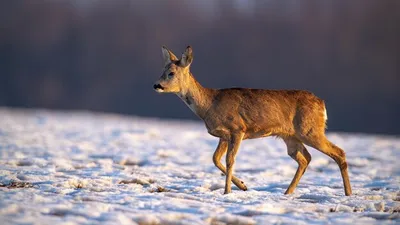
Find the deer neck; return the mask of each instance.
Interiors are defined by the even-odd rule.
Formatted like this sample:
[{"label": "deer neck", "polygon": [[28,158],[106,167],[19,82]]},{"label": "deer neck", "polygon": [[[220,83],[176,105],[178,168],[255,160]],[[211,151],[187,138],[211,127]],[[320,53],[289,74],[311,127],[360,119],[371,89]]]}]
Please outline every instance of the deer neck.
[{"label": "deer neck", "polygon": [[202,119],[204,119],[209,108],[211,107],[216,91],[215,89],[205,88],[195,79],[191,73],[190,74],[185,84],[185,88],[180,91],[182,92],[176,93],[194,113]]}]

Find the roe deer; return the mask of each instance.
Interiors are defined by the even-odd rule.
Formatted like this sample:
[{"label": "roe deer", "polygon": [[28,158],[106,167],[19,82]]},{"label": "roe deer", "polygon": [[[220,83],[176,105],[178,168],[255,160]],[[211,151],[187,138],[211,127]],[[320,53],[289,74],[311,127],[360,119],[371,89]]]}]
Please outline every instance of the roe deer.
[{"label": "roe deer", "polygon": [[[270,136],[276,136],[282,138],[286,144],[288,155],[298,163],[298,168],[285,194],[292,194],[311,160],[311,156],[303,144],[313,147],[332,158],[339,166],[344,185],[344,191],[347,196],[352,194],[344,151],[329,141],[325,135],[325,129],[327,117],[324,101],[307,91],[299,90],[270,90],[239,88],[219,89],[211,89],[201,86],[190,72],[190,66],[193,60],[192,49],[189,45],[179,60],[176,56],[163,45],[162,50],[165,63],[162,76],[154,85],[154,89],[160,93],[174,93],[180,97],[194,113],[204,121],[209,134],[219,138],[219,143],[213,156],[213,163],[226,175],[225,194],[231,193],[231,181],[240,189],[244,191],[248,189],[243,182],[232,174],[236,155],[242,140]],[[226,152],[226,168],[221,164],[220,159]]]}]

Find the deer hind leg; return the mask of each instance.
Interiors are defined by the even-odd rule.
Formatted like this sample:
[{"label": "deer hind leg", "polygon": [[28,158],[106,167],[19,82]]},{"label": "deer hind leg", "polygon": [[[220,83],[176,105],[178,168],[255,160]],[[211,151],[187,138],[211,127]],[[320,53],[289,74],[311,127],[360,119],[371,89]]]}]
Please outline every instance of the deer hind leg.
[{"label": "deer hind leg", "polygon": [[298,168],[290,184],[285,193],[286,194],[292,194],[297,186],[307,167],[311,161],[311,156],[310,154],[301,142],[297,139],[293,137],[288,137],[290,138],[284,138],[284,142],[286,143],[287,147],[288,155],[295,160],[298,164]]},{"label": "deer hind leg", "polygon": [[343,150],[332,143],[326,138],[324,134],[322,135],[310,135],[302,138],[302,141],[306,144],[316,149],[332,158],[338,165],[340,169],[341,174],[344,186],[345,195],[349,197],[352,193],[352,191],[348,174],[348,168],[346,160],[345,153]]},{"label": "deer hind leg", "polygon": [[[218,146],[213,156],[213,161],[216,167],[219,168],[226,176],[226,168],[222,165],[221,161],[220,161],[223,155],[227,152],[228,146],[228,142],[221,139],[220,140]],[[232,175],[232,182],[240,189],[246,192],[247,188],[243,181]]]}]

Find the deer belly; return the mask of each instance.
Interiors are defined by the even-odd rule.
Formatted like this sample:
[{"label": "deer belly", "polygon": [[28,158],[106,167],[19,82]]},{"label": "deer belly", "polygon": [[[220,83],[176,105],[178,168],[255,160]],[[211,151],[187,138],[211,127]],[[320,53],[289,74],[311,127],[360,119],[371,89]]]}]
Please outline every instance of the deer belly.
[{"label": "deer belly", "polygon": [[244,136],[244,139],[253,139],[258,138],[265,137],[273,135],[272,131],[270,130],[247,130]]},{"label": "deer belly", "polygon": [[223,128],[220,129],[216,128],[217,129],[208,130],[208,133],[212,135],[213,136],[218,137],[224,139],[229,139],[230,135],[230,132],[227,130]]}]

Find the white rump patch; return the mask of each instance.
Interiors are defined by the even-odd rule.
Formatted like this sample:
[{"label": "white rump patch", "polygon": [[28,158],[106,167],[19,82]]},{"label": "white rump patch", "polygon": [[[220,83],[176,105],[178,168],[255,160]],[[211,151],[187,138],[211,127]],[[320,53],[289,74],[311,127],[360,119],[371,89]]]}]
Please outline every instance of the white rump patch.
[{"label": "white rump patch", "polygon": [[324,119],[325,121],[329,119],[328,118],[326,108],[324,108]]}]

